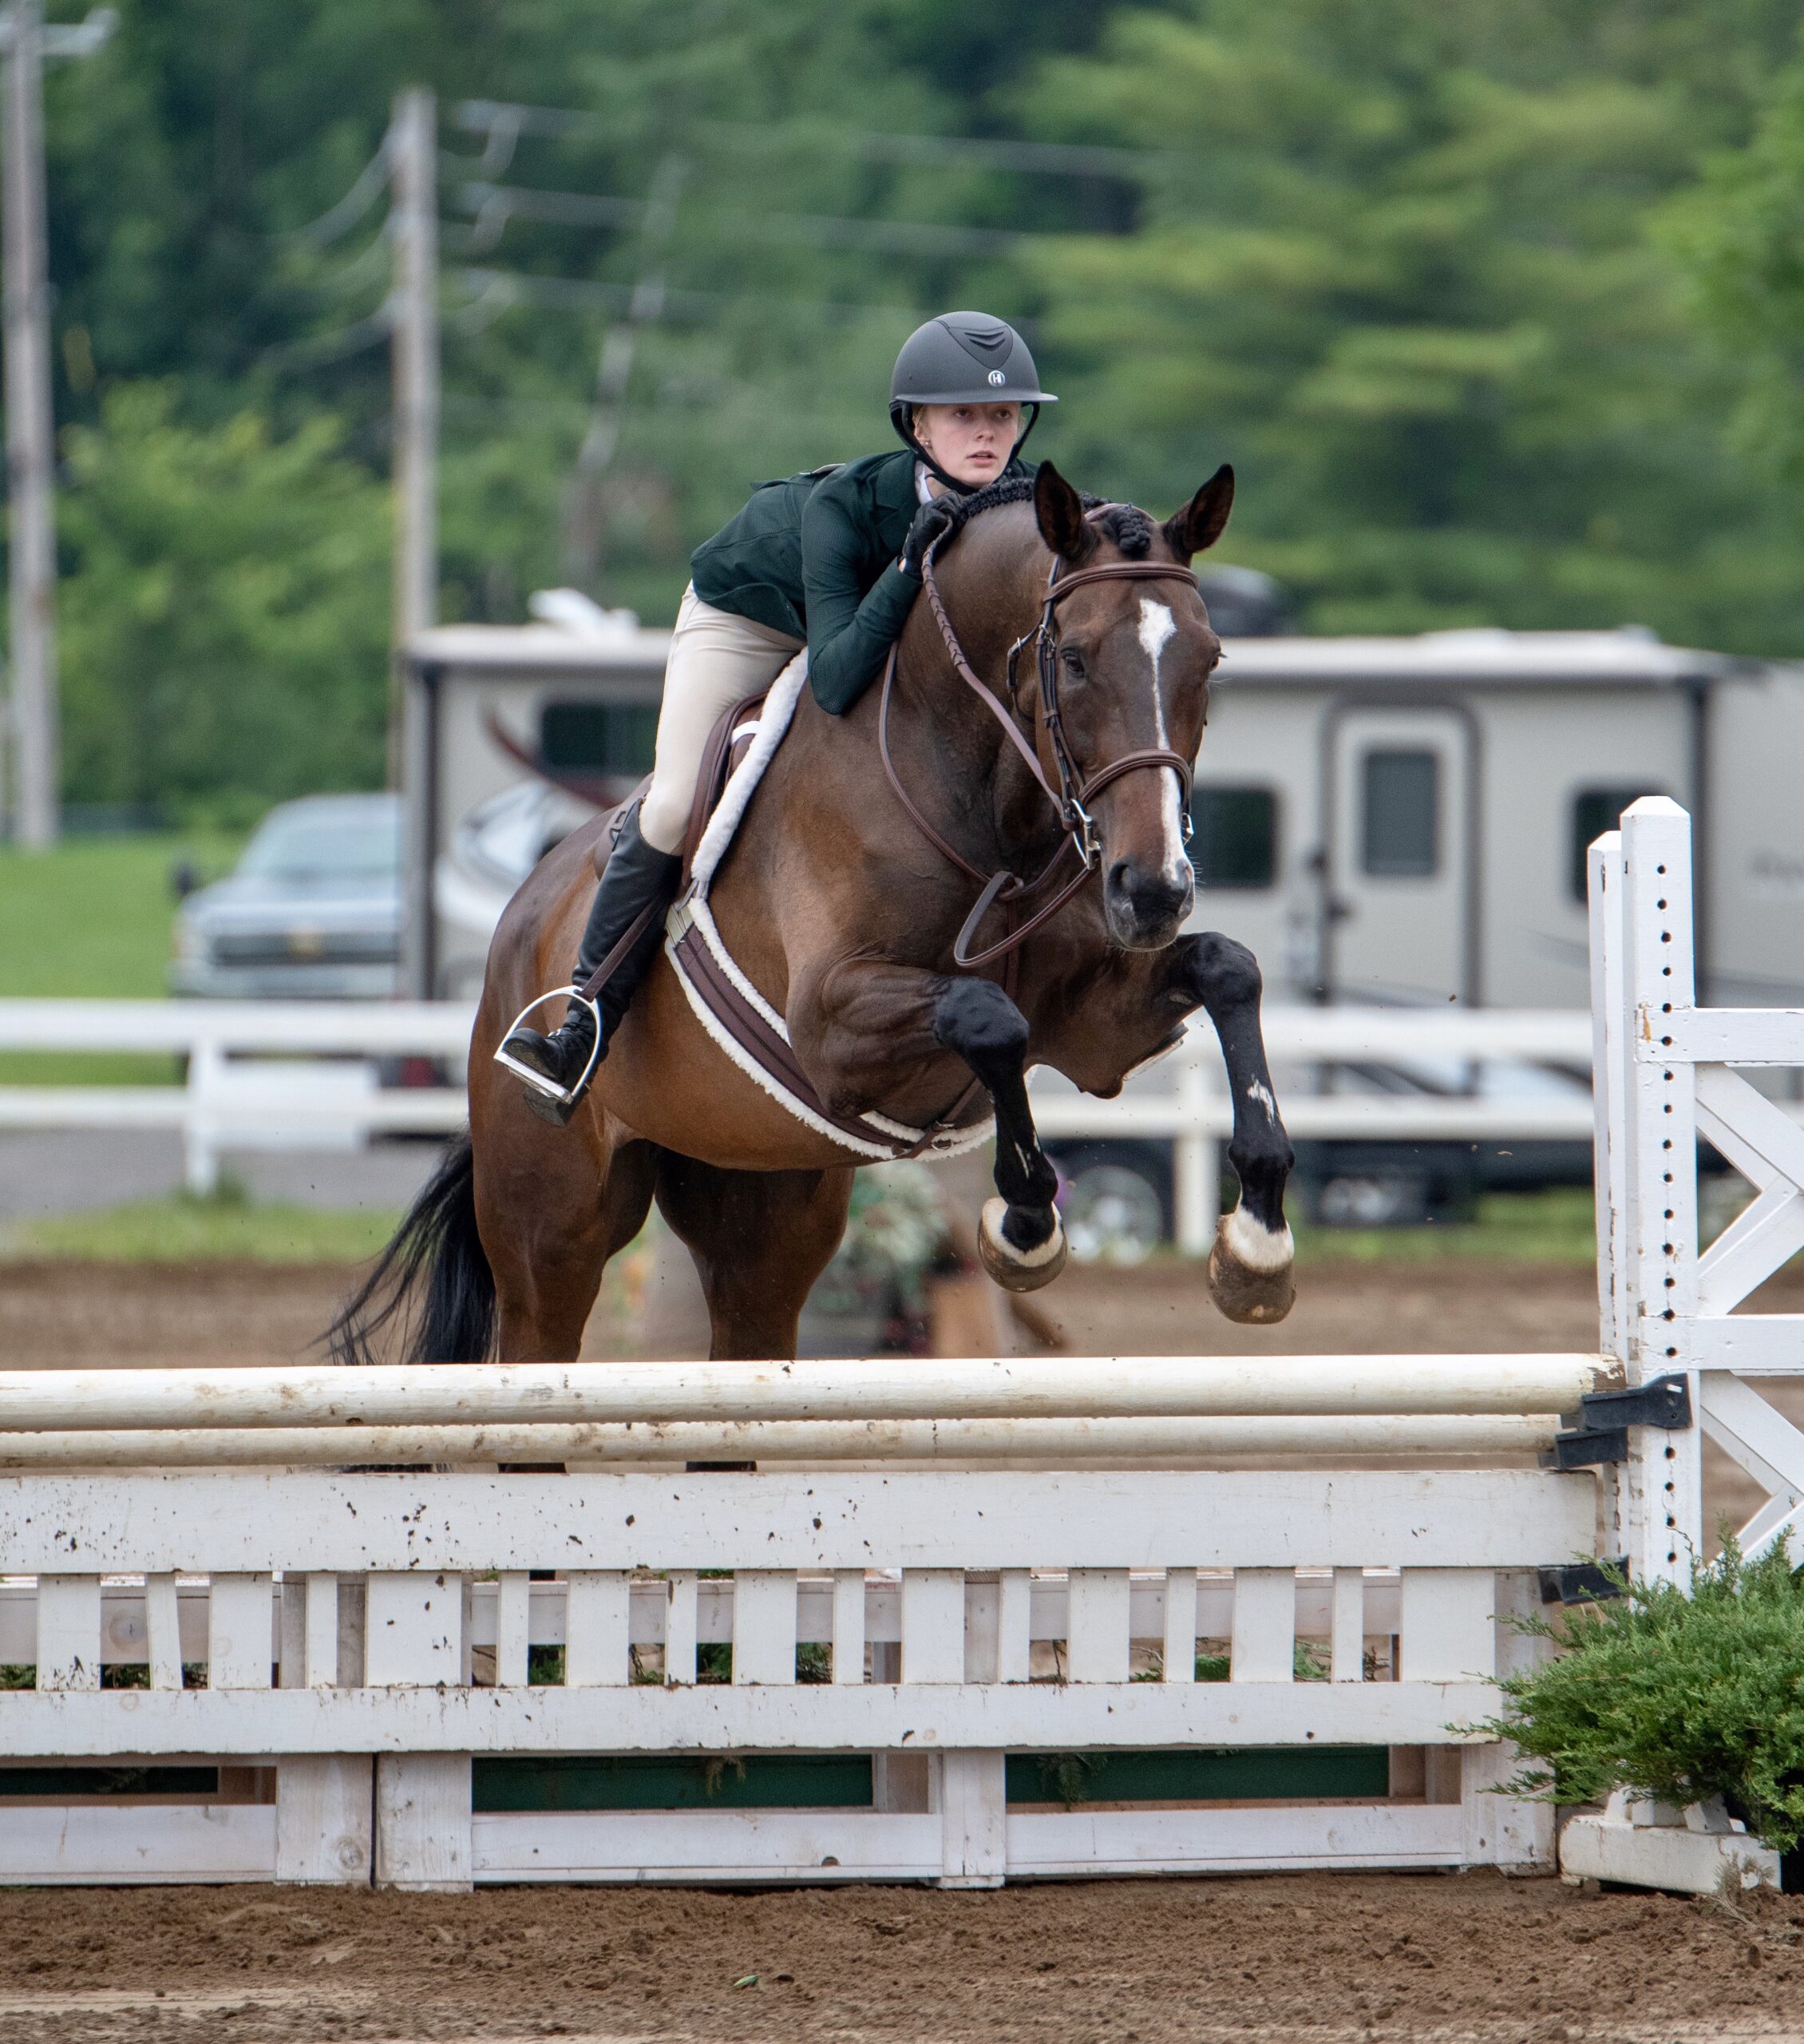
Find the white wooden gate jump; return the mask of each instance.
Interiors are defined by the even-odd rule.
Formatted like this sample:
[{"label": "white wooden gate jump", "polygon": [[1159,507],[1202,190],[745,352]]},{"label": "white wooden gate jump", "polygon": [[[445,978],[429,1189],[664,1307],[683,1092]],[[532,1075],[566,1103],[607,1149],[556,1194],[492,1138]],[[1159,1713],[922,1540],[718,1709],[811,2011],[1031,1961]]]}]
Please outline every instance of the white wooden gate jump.
[{"label": "white wooden gate jump", "polygon": [[[1716,1065],[1804,1057],[1794,1018],[1701,1014],[1690,1008],[1682,814],[1643,803],[1592,856],[1598,955],[1604,1353],[1568,1356],[461,1367],[427,1370],[0,1374],[0,1881],[289,1880],[447,1888],[518,1880],[831,1881],[902,1878],[971,1887],[1023,1877],[1290,1868],[1547,1867],[1555,1854],[1551,1811],[1493,1792],[1513,1759],[1482,1732],[1497,1677],[1533,1650],[1507,1622],[1537,1604],[1544,1574],[1600,1551],[1648,1571],[1679,1569],[1701,1533],[1695,1429],[1630,1426],[1622,1465],[1537,1467],[1588,1394],[1587,1425],[1611,1425],[1608,1393],[1683,1373],[1704,1425],[1774,1491],[1750,1538],[1786,1539],[1804,1503],[1804,1439],[1728,1372],[1800,1368],[1797,1327],[1727,1317],[1736,1298],[1804,1239],[1799,1134],[1788,1116]],[[1763,1188],[1755,1205],[1700,1262],[1695,1253],[1693,1121]],[[1616,1812],[1594,1828],[1599,1854],[1735,1841]],[[759,1769],[781,1759],[803,1773],[760,1808]],[[497,1474],[500,1461],[564,1461],[568,1473]],[[358,1474],[345,1466],[394,1459],[454,1466]]]}]

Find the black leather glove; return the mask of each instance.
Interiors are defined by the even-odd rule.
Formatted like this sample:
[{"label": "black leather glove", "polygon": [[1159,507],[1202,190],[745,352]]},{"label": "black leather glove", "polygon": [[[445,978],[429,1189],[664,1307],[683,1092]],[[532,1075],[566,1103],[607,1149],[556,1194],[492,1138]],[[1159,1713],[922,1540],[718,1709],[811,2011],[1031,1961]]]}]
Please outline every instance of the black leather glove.
[{"label": "black leather glove", "polygon": [[922,564],[925,555],[936,540],[951,525],[953,516],[951,505],[945,498],[934,498],[922,505],[916,513],[906,539],[900,564],[904,573],[917,580],[922,580]]}]

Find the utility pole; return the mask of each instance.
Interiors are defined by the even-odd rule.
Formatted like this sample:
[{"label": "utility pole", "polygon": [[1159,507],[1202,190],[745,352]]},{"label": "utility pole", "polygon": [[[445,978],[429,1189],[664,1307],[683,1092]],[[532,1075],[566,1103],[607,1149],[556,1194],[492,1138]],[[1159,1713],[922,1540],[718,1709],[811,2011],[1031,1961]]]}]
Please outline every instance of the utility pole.
[{"label": "utility pole", "polygon": [[429,89],[411,88],[397,96],[390,131],[393,199],[390,226],[394,267],[391,300],[393,387],[393,476],[395,537],[387,761],[390,786],[402,784],[405,683],[401,652],[409,639],[437,622],[438,589],[436,462],[439,417],[439,340],[437,316],[437,148],[435,98]]},{"label": "utility pole", "polygon": [[3,205],[0,205],[0,263],[3,263],[4,383],[10,526],[10,711],[15,761],[14,836],[22,846],[38,850],[54,845],[59,833],[59,713],[57,659],[53,427],[50,371],[42,84],[44,57],[89,54],[106,42],[116,22],[111,10],[100,10],[80,26],[44,29],[41,0],[14,0],[0,21],[4,65]]},{"label": "utility pole", "polygon": [[59,719],[57,660],[53,418],[49,365],[45,188],[42,125],[42,0],[17,0],[6,22],[3,224],[5,396],[10,507],[10,691],[15,755],[15,838],[22,847],[40,850],[54,844],[59,832]]}]

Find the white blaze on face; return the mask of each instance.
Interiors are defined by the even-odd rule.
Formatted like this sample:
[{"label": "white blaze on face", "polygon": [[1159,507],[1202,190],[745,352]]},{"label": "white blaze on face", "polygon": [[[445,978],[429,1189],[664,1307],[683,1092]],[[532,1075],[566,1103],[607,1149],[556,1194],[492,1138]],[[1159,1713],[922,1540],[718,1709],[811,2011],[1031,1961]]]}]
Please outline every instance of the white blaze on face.
[{"label": "white blaze on face", "polygon": [[[1177,630],[1173,614],[1168,605],[1144,596],[1141,601],[1138,638],[1150,661],[1157,746],[1169,748],[1159,685],[1159,667],[1163,648]],[[1184,846],[1181,809],[1181,788],[1175,771],[1161,774],[1164,854],[1163,876],[1176,882],[1188,863]]]}]

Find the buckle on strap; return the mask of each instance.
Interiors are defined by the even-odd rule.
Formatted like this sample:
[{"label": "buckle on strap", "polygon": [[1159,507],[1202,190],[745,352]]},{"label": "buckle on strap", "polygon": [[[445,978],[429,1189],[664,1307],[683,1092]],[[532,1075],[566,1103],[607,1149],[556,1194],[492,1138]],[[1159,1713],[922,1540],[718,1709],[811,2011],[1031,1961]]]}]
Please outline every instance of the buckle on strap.
[{"label": "buckle on strap", "polygon": [[1080,800],[1074,797],[1069,800],[1066,822],[1074,846],[1086,872],[1094,869],[1101,850],[1099,834],[1094,820]]}]

